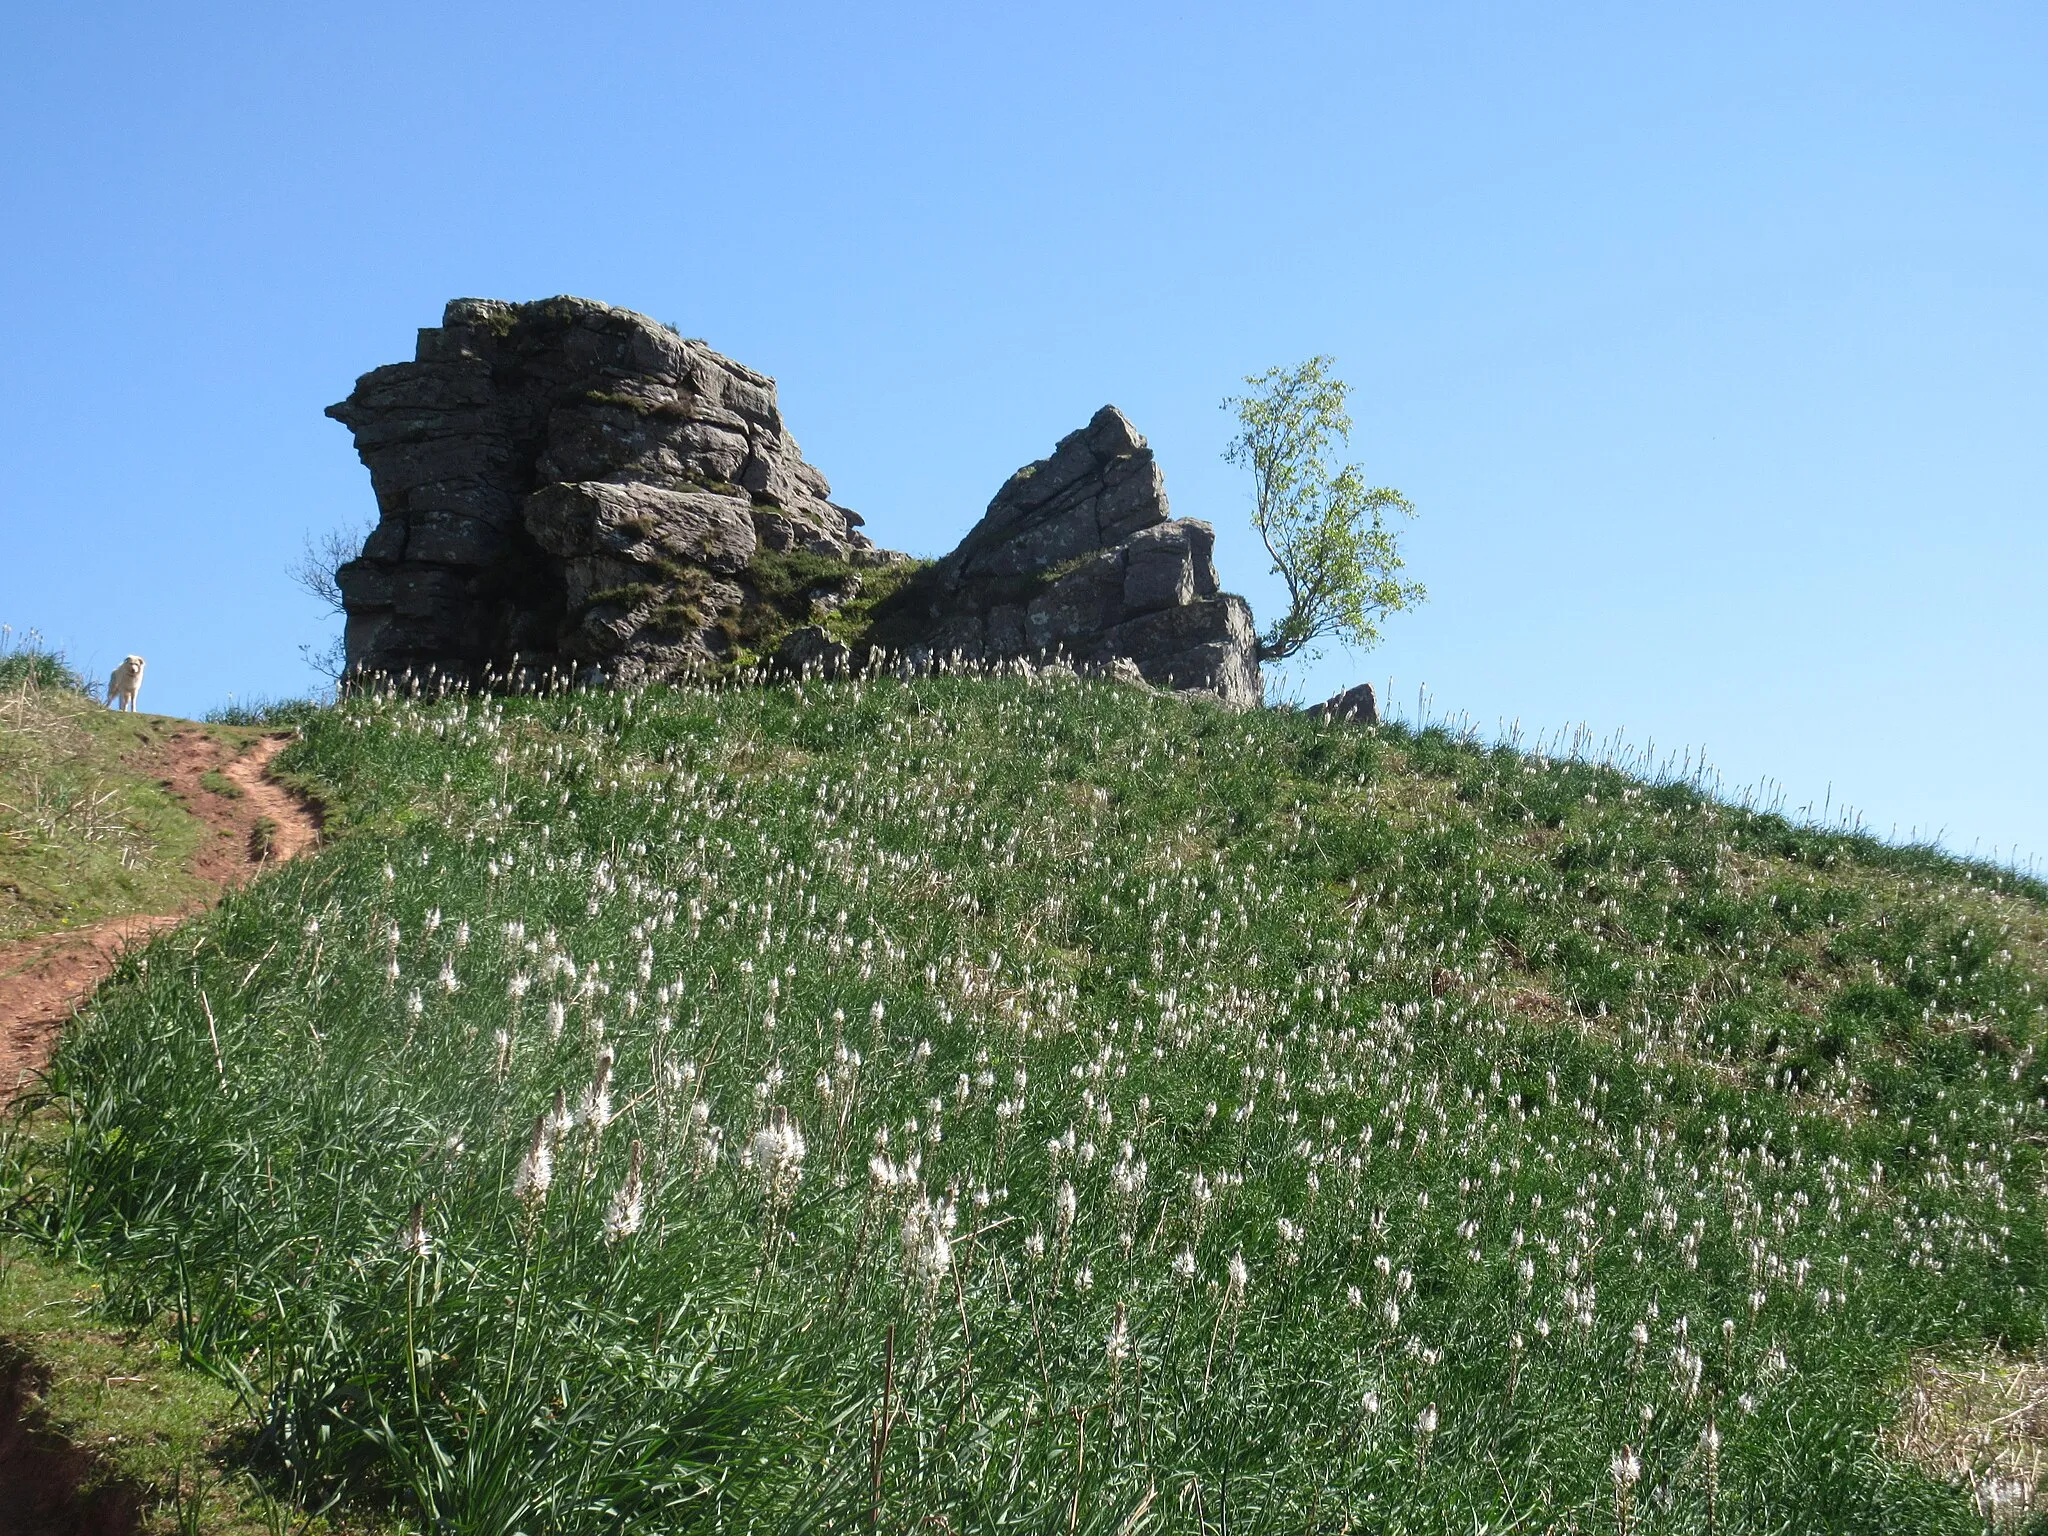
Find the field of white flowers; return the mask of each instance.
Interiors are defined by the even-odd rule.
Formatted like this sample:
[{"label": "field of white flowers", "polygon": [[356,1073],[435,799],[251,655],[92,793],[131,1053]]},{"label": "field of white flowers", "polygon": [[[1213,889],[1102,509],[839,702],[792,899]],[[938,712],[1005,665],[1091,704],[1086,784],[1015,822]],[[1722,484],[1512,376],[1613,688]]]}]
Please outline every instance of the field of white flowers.
[{"label": "field of white flowers", "polygon": [[259,1426],[246,1455],[309,1505],[339,1496],[428,1531],[1619,1532],[1976,1532],[2032,1503],[2025,1478],[1948,1479],[1912,1458],[1895,1429],[1915,1356],[2038,1346],[2048,1314],[2041,1200],[2048,891],[2018,877],[1716,805],[1692,789],[1428,733],[1225,713],[1106,684],[945,679],[442,701],[363,696],[311,717],[285,765],[323,788],[339,836],[128,963],[60,1052],[40,1116],[9,1150],[10,1221],[96,1266],[118,1311],[173,1320],[185,1352],[245,1390]]}]

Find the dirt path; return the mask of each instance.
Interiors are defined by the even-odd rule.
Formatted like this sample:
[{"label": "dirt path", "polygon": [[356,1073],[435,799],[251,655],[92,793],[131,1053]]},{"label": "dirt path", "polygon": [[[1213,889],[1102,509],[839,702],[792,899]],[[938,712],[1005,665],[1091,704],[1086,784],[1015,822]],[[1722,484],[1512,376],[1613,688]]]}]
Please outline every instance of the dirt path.
[{"label": "dirt path", "polygon": [[[268,763],[291,741],[288,735],[266,736],[233,757],[226,745],[204,731],[193,729],[175,732],[156,767],[160,782],[214,830],[195,855],[191,868],[212,889],[207,897],[176,912],[124,915],[81,928],[0,946],[0,1102],[5,1102],[44,1067],[61,1031],[129,945],[180,923],[271,864],[294,858],[318,845],[318,812],[267,777]],[[206,787],[204,776],[216,769],[242,793],[231,798]]]}]

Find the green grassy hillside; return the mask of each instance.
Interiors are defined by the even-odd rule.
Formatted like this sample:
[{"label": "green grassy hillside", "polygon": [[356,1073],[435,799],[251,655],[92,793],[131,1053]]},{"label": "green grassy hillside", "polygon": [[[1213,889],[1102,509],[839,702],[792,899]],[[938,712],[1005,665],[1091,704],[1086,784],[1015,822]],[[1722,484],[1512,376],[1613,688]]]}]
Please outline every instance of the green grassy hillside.
[{"label": "green grassy hillside", "polygon": [[2048,891],[2006,874],[1714,805],[1692,789],[1407,731],[1226,714],[1111,685],[944,680],[420,704],[363,698],[311,718],[287,766],[320,786],[338,839],[130,961],[59,1055],[44,1133],[15,1142],[14,1222],[95,1266],[117,1314],[172,1318],[185,1351],[240,1387],[258,1419],[251,1463],[310,1503],[343,1494],[431,1530],[1610,1531],[1978,1531],[1992,1494],[1938,1477],[1901,1439],[1901,1398],[1916,1355],[2035,1348],[2047,1319],[2041,1192]]},{"label": "green grassy hillside", "polygon": [[59,655],[0,635],[0,943],[127,913],[172,911],[200,897],[207,888],[187,867],[209,830],[163,784],[171,738],[178,731],[209,730],[224,739],[239,741],[244,733],[155,715],[108,711]]}]

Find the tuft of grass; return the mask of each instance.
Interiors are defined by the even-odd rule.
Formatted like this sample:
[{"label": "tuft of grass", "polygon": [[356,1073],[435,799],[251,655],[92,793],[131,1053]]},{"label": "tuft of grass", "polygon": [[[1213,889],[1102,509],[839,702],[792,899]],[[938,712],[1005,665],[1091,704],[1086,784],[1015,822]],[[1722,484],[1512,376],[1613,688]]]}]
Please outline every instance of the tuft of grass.
[{"label": "tuft of grass", "polygon": [[185,1354],[263,1406],[250,1457],[308,1498],[451,1530],[874,1529],[1981,1532],[1973,1491],[1899,1445],[1913,1361],[2048,1342],[2045,888],[2012,874],[1719,804],[1695,787],[1426,731],[1225,712],[1107,683],[943,677],[417,701],[364,691],[309,719],[283,766],[319,787],[345,834],[127,961],[57,1057],[44,1103],[56,1130],[10,1148],[3,1178],[20,1233],[93,1264],[110,1318],[167,1321]]},{"label": "tuft of grass", "polygon": [[16,634],[10,626],[0,625],[0,693],[13,694],[24,692],[91,694],[91,685],[69,662],[62,652],[49,648],[38,631],[32,629]]},{"label": "tuft of grass", "polygon": [[252,825],[249,836],[249,850],[251,859],[260,863],[268,862],[274,853],[279,828],[277,823],[272,817],[260,816]]},{"label": "tuft of grass", "polygon": [[219,770],[212,769],[203,774],[200,779],[201,786],[209,792],[227,799],[243,798],[244,792],[241,787]]},{"label": "tuft of grass", "polygon": [[279,699],[259,695],[245,701],[238,701],[231,696],[227,703],[208,710],[203,718],[206,723],[239,727],[277,728],[298,726],[327,706],[326,701],[310,698]]}]

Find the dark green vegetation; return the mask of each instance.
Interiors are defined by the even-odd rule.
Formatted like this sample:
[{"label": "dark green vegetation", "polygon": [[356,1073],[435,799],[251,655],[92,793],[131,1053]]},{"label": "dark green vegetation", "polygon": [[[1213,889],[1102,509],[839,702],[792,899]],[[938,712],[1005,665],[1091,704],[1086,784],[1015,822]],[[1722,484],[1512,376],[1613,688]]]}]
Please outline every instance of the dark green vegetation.
[{"label": "dark green vegetation", "polygon": [[15,1143],[7,1208],[23,1233],[97,1268],[113,1318],[170,1319],[184,1354],[235,1386],[254,1421],[250,1467],[312,1504],[339,1495],[435,1531],[906,1530],[1889,1532],[1982,1530],[1971,1496],[1894,1455],[1885,1434],[1915,1351],[2037,1345],[2043,1330],[2041,987],[2048,984],[2048,891],[2007,874],[1717,806],[1690,789],[1427,734],[1225,713],[1108,685],[943,680],[424,703],[359,697],[309,719],[285,766],[319,785],[342,837],[129,961],[57,1058],[42,1135]]},{"label": "dark green vegetation", "polygon": [[855,567],[836,559],[802,551],[783,553],[758,549],[746,573],[759,597],[759,604],[741,614],[730,636],[744,651],[743,659],[769,654],[789,630],[805,623],[819,622],[834,639],[853,645],[880,641],[876,617],[929,566],[915,561],[891,566]]},{"label": "dark green vegetation", "polygon": [[[799,626],[817,622],[835,639],[852,645],[882,641],[877,615],[925,569],[920,563],[860,568],[838,559],[802,550],[783,552],[759,549],[744,572],[748,600],[716,621],[731,670],[752,667],[773,653],[782,639]],[[708,591],[714,579],[703,569],[665,560],[656,564],[663,583],[637,583],[593,593],[590,602],[630,609],[659,598],[659,604],[647,622],[651,633],[678,639],[705,626]]]},{"label": "dark green vegetation", "polygon": [[[948,591],[944,567],[938,562],[897,567],[882,574],[888,585],[864,596],[864,626],[857,631],[838,634],[839,639],[907,652],[928,646],[933,611],[952,606],[958,598]],[[983,609],[1011,605],[1025,607],[1094,557],[1086,553],[1035,571],[1003,577],[978,577],[975,583],[975,597]]]}]

